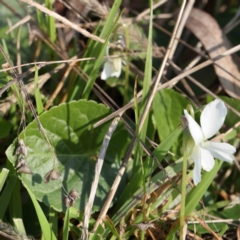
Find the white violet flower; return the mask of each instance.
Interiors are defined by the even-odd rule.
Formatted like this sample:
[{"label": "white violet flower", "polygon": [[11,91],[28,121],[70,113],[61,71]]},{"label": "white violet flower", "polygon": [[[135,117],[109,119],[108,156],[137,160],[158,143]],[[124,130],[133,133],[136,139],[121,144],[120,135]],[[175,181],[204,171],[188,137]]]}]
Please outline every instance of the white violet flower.
[{"label": "white violet flower", "polygon": [[196,186],[201,180],[201,167],[206,171],[211,171],[215,163],[214,158],[231,163],[234,159],[233,155],[237,150],[231,145],[227,143],[212,142],[207,140],[215,135],[219,130],[223,124],[227,113],[227,109],[222,100],[217,99],[212,102],[206,105],[200,116],[201,127],[185,109],[184,114],[188,122],[189,130],[194,141],[195,145],[190,157],[194,161],[193,180]]},{"label": "white violet flower", "polygon": [[[106,62],[104,63],[104,67],[102,72],[101,75],[101,79],[104,80],[105,80],[110,77],[114,77],[114,76],[118,78],[120,76],[121,72],[122,65],[122,61],[121,57],[113,57],[115,58],[108,57]],[[109,53],[110,47],[107,46],[106,51],[106,56],[110,56]],[[118,54],[118,52],[115,53]]]}]

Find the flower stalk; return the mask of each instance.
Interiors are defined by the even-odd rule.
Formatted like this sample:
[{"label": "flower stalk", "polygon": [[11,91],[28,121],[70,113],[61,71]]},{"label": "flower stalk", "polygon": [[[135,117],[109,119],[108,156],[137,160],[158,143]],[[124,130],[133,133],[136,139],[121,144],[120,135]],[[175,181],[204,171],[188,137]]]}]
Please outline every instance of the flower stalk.
[{"label": "flower stalk", "polygon": [[[180,221],[180,239],[183,240],[185,239],[184,235],[185,217],[185,202],[186,196],[187,176],[187,162],[188,156],[190,156],[193,150],[194,146],[194,142],[192,138],[188,127],[188,123],[186,118],[184,116],[182,119],[183,136],[183,143],[182,148],[183,158],[182,173],[182,177],[181,196],[181,200],[180,217],[179,215]],[[194,118],[194,111],[192,106],[188,104],[187,109],[190,115]]]},{"label": "flower stalk", "polygon": [[183,158],[182,176],[182,180],[181,195],[181,201],[180,218],[180,240],[184,240],[184,234],[185,216],[185,207],[186,191],[187,173],[187,155],[186,151],[184,151]]}]

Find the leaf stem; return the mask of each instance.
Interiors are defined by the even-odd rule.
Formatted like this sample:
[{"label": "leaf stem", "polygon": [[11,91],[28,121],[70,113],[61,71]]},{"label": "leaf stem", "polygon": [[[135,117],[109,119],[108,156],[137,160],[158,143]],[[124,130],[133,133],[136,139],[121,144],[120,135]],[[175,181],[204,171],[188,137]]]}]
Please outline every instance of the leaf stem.
[{"label": "leaf stem", "polygon": [[186,190],[186,184],[187,166],[187,157],[186,150],[184,150],[183,157],[182,175],[182,180],[181,197],[181,201],[180,218],[180,240],[184,240],[184,232],[185,216],[185,208]]}]

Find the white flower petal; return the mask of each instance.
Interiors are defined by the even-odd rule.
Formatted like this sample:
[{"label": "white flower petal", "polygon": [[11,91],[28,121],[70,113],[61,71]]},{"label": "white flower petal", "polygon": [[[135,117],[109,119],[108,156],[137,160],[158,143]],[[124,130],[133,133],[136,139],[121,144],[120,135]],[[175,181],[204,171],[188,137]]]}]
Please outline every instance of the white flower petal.
[{"label": "white flower petal", "polygon": [[106,48],[106,56],[109,56],[109,52],[110,48],[108,45]]},{"label": "white flower petal", "polygon": [[227,109],[224,103],[224,102],[219,99],[217,99],[206,105],[201,115],[200,120],[201,125],[203,134],[204,136],[204,140],[208,139],[215,135],[219,130],[223,124],[226,116],[227,114]]},{"label": "white flower petal", "polygon": [[192,117],[192,116],[188,114],[187,110],[184,110],[184,114],[188,122],[188,126],[191,134],[194,140],[195,144],[196,145],[197,145],[203,142],[204,140],[203,132],[202,132],[201,128],[198,124]]},{"label": "white flower petal", "polygon": [[114,67],[115,73],[116,74],[112,76],[119,77],[121,73],[122,64],[122,61],[120,57],[115,57],[117,58],[113,58],[112,61]]},{"label": "white flower petal", "polygon": [[115,76],[115,77],[119,77],[121,73],[121,65],[119,70],[118,68],[118,71],[115,70],[115,67],[113,63],[114,62],[106,61],[104,64],[104,68],[101,74],[101,78],[102,80],[106,80],[107,78]]},{"label": "white flower petal", "polygon": [[211,152],[203,148],[199,148],[201,149],[201,162],[202,168],[206,171],[211,171],[214,166],[215,162],[213,157],[211,153],[209,153]]},{"label": "white flower petal", "polygon": [[193,159],[194,163],[193,176],[193,180],[195,185],[199,185],[198,184],[201,180],[201,151],[199,146],[196,146],[194,149],[192,154],[191,157]]},{"label": "white flower petal", "polygon": [[204,148],[208,150],[212,155],[213,157],[223,161],[230,162],[230,163],[234,160],[234,156],[233,155],[236,151],[236,149],[231,145],[227,143],[210,142],[208,141],[204,143]]}]

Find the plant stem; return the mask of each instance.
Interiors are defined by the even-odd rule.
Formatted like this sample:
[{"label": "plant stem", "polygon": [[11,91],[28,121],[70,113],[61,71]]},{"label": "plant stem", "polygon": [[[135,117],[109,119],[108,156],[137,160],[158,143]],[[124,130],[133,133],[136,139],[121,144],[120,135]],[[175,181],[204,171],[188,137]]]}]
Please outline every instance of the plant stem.
[{"label": "plant stem", "polygon": [[[127,54],[126,61],[126,69],[125,73],[124,90],[124,106],[129,100],[127,99],[129,99],[128,95],[129,73],[129,58]],[[128,27],[126,26],[124,26],[125,36],[126,44],[126,48],[129,49],[130,47],[130,43],[129,34]]]},{"label": "plant stem", "polygon": [[183,232],[185,221],[185,206],[186,188],[186,184],[187,166],[187,162],[186,151],[184,151],[183,155],[183,159],[182,176],[182,180],[181,197],[181,201],[180,218],[180,240],[184,240],[184,235],[183,237],[184,232]]}]

